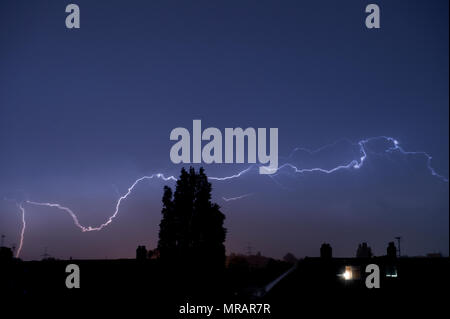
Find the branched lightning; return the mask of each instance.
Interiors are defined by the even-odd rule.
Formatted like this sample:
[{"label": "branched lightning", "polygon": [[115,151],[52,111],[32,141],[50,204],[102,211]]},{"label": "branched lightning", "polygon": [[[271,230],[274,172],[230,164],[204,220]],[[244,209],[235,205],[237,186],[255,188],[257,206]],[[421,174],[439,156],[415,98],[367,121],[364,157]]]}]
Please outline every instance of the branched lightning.
[{"label": "branched lightning", "polygon": [[[318,172],[327,174],[331,174],[341,170],[359,169],[362,168],[368,156],[367,143],[377,140],[383,140],[392,144],[384,150],[384,153],[392,153],[397,151],[404,155],[417,155],[425,157],[426,161],[426,166],[431,175],[439,179],[444,182],[448,182],[448,179],[442,175],[438,174],[432,166],[432,156],[425,152],[421,151],[406,151],[402,148],[397,140],[391,137],[383,136],[377,136],[379,137],[374,137],[363,139],[354,144],[359,147],[360,155],[358,159],[351,159],[349,162],[338,165],[332,168],[327,169],[319,167],[307,168],[299,168],[295,165],[291,163],[285,163],[275,169],[264,168],[274,174],[278,173],[282,169],[287,167],[292,169],[296,173],[311,173]],[[291,158],[294,153],[298,151],[304,151],[310,154],[317,153],[329,147],[336,145],[340,141],[323,146],[315,150],[311,150],[304,148],[295,148],[291,153],[288,158]],[[235,175],[223,178],[213,178],[211,179],[223,180],[237,178],[250,171],[255,166],[251,166]],[[339,140],[342,141],[349,141],[347,140]],[[269,177],[274,175],[267,175]]]},{"label": "branched lightning", "polygon": [[117,215],[119,213],[119,209],[122,202],[124,200],[128,197],[136,186],[142,181],[152,179],[156,177],[165,181],[169,181],[171,180],[176,181],[176,178],[172,176],[166,177],[162,174],[159,173],[148,176],[144,176],[138,179],[129,187],[127,191],[124,195],[120,196],[116,203],[114,213],[108,218],[106,222],[96,227],[89,226],[85,226],[81,225],[75,213],[70,209],[61,205],[56,203],[40,202],[31,201],[27,200],[25,203],[38,206],[44,206],[53,207],[67,212],[72,218],[75,225],[83,231],[81,232],[99,231],[110,224]]},{"label": "branched lightning", "polygon": [[[358,170],[362,168],[365,162],[368,157],[369,151],[367,144],[372,141],[381,140],[387,142],[391,145],[384,150],[384,153],[392,153],[396,152],[408,156],[423,156],[426,160],[426,166],[431,175],[439,179],[444,182],[448,182],[448,178],[438,174],[432,166],[432,158],[428,153],[420,151],[406,151],[400,146],[398,141],[392,137],[380,136],[363,139],[353,144],[359,148],[359,156],[355,159],[351,159],[347,162],[328,169],[320,167],[304,168],[300,168],[293,164],[288,162],[271,171],[272,175],[258,175],[262,176],[272,177],[282,169],[287,167],[300,174],[309,173],[320,173],[331,174],[341,170]],[[20,238],[20,244],[16,256],[19,257],[23,246],[26,225],[25,218],[25,210],[23,203],[30,205],[52,207],[67,212],[71,217],[74,223],[82,232],[99,231],[108,226],[119,213],[121,203],[129,196],[137,185],[144,180],[159,179],[166,181],[178,181],[174,176],[165,177],[163,173],[157,173],[152,175],[140,177],[128,188],[127,192],[119,197],[116,203],[114,212],[104,223],[96,227],[88,226],[84,226],[80,223],[76,214],[69,208],[56,203],[44,202],[39,202],[27,200],[19,204],[18,207],[21,212],[22,220],[22,226]],[[229,176],[219,177],[207,177],[211,180],[220,181],[228,181],[240,178],[254,169],[258,168],[258,165],[254,164],[237,173]],[[295,148],[287,158],[290,159],[295,152],[302,151],[312,154],[317,153],[337,144],[336,143],[325,145],[318,149],[312,151],[305,148]],[[221,197],[226,202],[234,201],[245,198],[254,194],[252,193],[246,194],[234,197]],[[348,140],[343,140],[349,142]]]},{"label": "branched lightning", "polygon": [[393,143],[393,146],[387,149],[386,152],[391,153],[398,150],[401,153],[405,155],[417,155],[424,156],[426,159],[427,165],[427,169],[430,171],[431,175],[436,177],[445,182],[449,182],[448,178],[445,177],[437,173],[435,169],[432,166],[432,155],[431,157],[428,153],[421,151],[406,151],[400,146],[398,141],[392,138],[388,137],[382,137],[386,139],[387,139]]},{"label": "branched lightning", "polygon": [[255,165],[253,165],[243,170],[236,174],[230,176],[220,177],[208,177],[208,179],[213,180],[221,181],[225,181],[238,178],[247,173],[251,171],[251,169],[255,167]]},{"label": "branched lightning", "polygon": [[253,193],[249,193],[247,194],[246,194],[234,197],[222,197],[223,200],[227,202],[232,201],[239,200],[250,196],[254,194]]}]

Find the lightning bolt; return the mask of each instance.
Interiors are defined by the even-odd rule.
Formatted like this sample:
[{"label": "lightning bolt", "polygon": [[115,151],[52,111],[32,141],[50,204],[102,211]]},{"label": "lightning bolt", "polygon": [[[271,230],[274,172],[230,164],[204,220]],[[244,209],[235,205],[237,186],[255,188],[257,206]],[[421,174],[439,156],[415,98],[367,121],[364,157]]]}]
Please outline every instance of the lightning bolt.
[{"label": "lightning bolt", "polygon": [[226,198],[228,197],[222,197],[223,200],[226,201],[226,202],[239,200],[250,196],[254,194],[252,193],[247,193],[249,194],[239,195],[241,196],[232,197]]},{"label": "lightning bolt", "polygon": [[251,171],[252,169],[252,168],[256,167],[256,165],[252,165],[246,169],[243,170],[236,174],[230,176],[222,177],[208,177],[208,179],[213,180],[221,181],[225,181],[234,179],[238,178],[247,173]]},{"label": "lightning bolt", "polygon": [[[403,155],[410,156],[423,156],[426,160],[426,166],[431,175],[439,179],[444,182],[448,182],[448,178],[438,174],[432,166],[432,158],[428,153],[421,151],[407,151],[402,148],[397,140],[391,137],[383,136],[377,136],[360,140],[356,143],[352,143],[348,140],[344,140],[359,148],[359,157],[356,159],[352,159],[347,162],[328,169],[319,167],[307,168],[300,168],[291,163],[285,163],[277,168],[270,171],[273,175],[260,175],[272,177],[282,169],[286,167],[292,169],[294,173],[302,174],[309,173],[318,173],[331,174],[341,170],[358,170],[362,168],[368,157],[369,151],[368,143],[378,140],[383,140],[391,145],[384,149],[384,154],[388,154],[398,152]],[[69,208],[56,203],[44,202],[39,202],[27,200],[23,202],[30,205],[39,206],[45,206],[58,209],[67,212],[71,217],[75,225],[83,232],[99,231],[109,225],[115,219],[119,212],[121,203],[130,195],[136,186],[144,180],[159,179],[166,181],[178,181],[174,176],[165,176],[162,172],[148,176],[144,176],[139,178],[128,188],[127,192],[119,197],[116,203],[114,213],[102,224],[95,227],[81,225],[76,214]],[[208,177],[208,179],[218,181],[228,181],[238,179],[244,175],[260,167],[255,164],[233,175],[222,177]],[[25,210],[21,202],[18,206],[21,212],[22,220],[22,225],[19,248],[16,256],[19,257],[23,246],[26,225],[25,218]],[[295,148],[287,158],[291,158],[294,153],[298,151],[303,151],[312,154],[322,151],[329,147],[336,145],[339,141],[332,144],[329,144],[312,151],[305,148]],[[253,195],[253,192],[239,196],[233,197],[221,197],[226,202],[242,199]]]},{"label": "lightning bolt", "polygon": [[[341,170],[345,170],[358,169],[362,168],[368,156],[368,149],[367,144],[373,141],[379,140],[383,140],[392,144],[384,150],[384,153],[393,153],[397,151],[402,154],[409,156],[414,155],[423,156],[426,160],[426,166],[431,175],[439,179],[444,182],[448,183],[448,178],[438,174],[432,166],[432,156],[425,152],[421,151],[407,151],[402,148],[397,140],[391,137],[381,136],[363,139],[355,143],[350,144],[359,146],[360,157],[357,159],[353,159],[346,163],[341,164],[329,169],[325,169],[320,167],[306,168],[299,168],[295,165],[290,163],[286,163],[275,169],[264,167],[267,170],[272,174],[266,176],[271,177],[282,169],[287,167],[292,169],[296,173],[313,173],[318,172],[320,173],[331,174]],[[296,151],[304,151],[310,154],[315,154],[329,147],[336,145],[339,141],[337,142],[323,146],[315,150],[311,150],[304,148],[295,148],[291,153],[288,158],[291,158]],[[214,177],[210,179],[225,180],[237,178],[250,171],[250,170],[256,166],[254,165],[234,175],[222,178]]]},{"label": "lightning bolt", "polygon": [[386,139],[387,139],[393,143],[393,146],[387,149],[386,152],[391,153],[398,150],[401,153],[405,155],[417,155],[424,156],[426,159],[427,165],[427,169],[430,171],[431,175],[436,177],[445,182],[449,182],[448,178],[445,177],[437,173],[435,169],[433,168],[431,163],[432,161],[432,156],[431,156],[427,153],[422,151],[416,152],[418,151],[406,151],[400,146],[398,141],[392,138],[388,137],[382,137]]},{"label": "lightning bolt", "polygon": [[26,229],[25,210],[22,204],[22,203],[18,204],[17,205],[21,213],[22,227],[21,226],[20,237],[20,242],[19,246],[17,250],[16,257],[17,258],[19,257],[23,246],[25,229]]},{"label": "lightning bolt", "polygon": [[67,212],[71,216],[74,223],[82,232],[99,231],[110,224],[117,215],[118,215],[120,206],[123,200],[127,198],[138,184],[143,181],[152,179],[156,177],[165,181],[176,181],[177,179],[172,176],[166,177],[162,174],[159,173],[148,176],[143,176],[138,179],[130,186],[125,194],[119,197],[117,201],[115,206],[115,210],[112,215],[108,218],[106,222],[96,227],[89,226],[85,226],[81,225],[75,213],[70,209],[61,205],[56,203],[40,202],[30,201],[28,200],[24,202],[31,205],[44,206],[56,208]]}]

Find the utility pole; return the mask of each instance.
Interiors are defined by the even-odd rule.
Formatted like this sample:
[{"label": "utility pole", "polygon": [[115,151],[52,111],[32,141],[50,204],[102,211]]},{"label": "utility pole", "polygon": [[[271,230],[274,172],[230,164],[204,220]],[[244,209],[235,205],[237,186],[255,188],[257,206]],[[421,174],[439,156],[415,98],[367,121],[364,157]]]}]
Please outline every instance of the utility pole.
[{"label": "utility pole", "polygon": [[401,236],[396,237],[394,238],[397,239],[398,245],[398,256],[400,259],[401,255]]},{"label": "utility pole", "polygon": [[249,242],[247,248],[246,246],[247,250],[247,255],[250,255],[248,256],[252,255],[252,247]]},{"label": "utility pole", "polygon": [[47,253],[47,247],[45,247],[44,252],[45,253],[41,255],[43,258],[43,260],[47,259],[51,256]]},{"label": "utility pole", "polygon": [[1,247],[5,246],[4,245],[4,242],[5,236],[3,233],[1,236]]}]

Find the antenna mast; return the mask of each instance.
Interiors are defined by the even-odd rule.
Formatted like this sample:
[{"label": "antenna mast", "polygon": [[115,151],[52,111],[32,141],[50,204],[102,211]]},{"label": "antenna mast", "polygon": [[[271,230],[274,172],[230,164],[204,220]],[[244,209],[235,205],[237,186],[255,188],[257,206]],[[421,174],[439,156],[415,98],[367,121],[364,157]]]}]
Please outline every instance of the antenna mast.
[{"label": "antenna mast", "polygon": [[401,255],[401,236],[396,237],[394,238],[397,239],[398,245],[398,256],[400,259]]},{"label": "antenna mast", "polygon": [[247,255],[250,255],[248,256],[252,255],[252,247],[249,242],[247,248],[246,246],[247,250]]}]

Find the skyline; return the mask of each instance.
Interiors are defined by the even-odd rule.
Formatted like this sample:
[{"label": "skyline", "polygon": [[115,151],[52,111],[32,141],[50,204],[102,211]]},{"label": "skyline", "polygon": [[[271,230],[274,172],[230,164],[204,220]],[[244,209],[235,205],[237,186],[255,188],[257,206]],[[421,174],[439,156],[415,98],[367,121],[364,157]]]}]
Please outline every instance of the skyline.
[{"label": "skyline", "polygon": [[[393,138],[381,136],[381,137],[370,138],[362,140],[357,143],[360,147],[360,161],[352,160],[346,165],[339,165],[330,169],[316,168],[299,168],[289,162],[285,163],[274,171],[275,177],[283,168],[287,167],[294,170],[294,173],[313,173],[317,172],[327,174],[332,174],[340,170],[361,169],[370,152],[364,145],[374,140],[387,140],[393,145],[385,150],[386,153],[399,152],[404,156],[419,155],[425,157],[426,161],[426,167],[431,175],[443,182],[448,183],[448,179],[437,173],[431,165],[432,158],[428,153],[413,151],[406,151],[401,147],[399,142]],[[21,211],[22,225],[20,235],[19,246],[16,252],[16,257],[19,257],[24,243],[24,234],[26,227],[26,221],[25,219],[26,213],[24,205],[45,206],[51,208],[55,208],[69,213],[74,223],[82,232],[101,231],[104,227],[108,226],[119,213],[121,202],[127,198],[138,184],[145,180],[160,179],[165,182],[173,181],[177,181],[177,178],[173,176],[166,176],[162,173],[156,173],[149,176],[143,176],[139,178],[128,188],[127,192],[119,197],[115,206],[115,211],[105,222],[98,226],[85,226],[81,225],[76,214],[69,208],[57,203],[42,202],[38,202],[27,200],[23,202],[16,202],[17,208]],[[263,165],[252,165],[236,174],[222,177],[209,177],[210,180],[221,181],[225,181],[237,179],[248,173],[256,167],[261,175],[260,168]],[[319,152],[333,145],[327,145],[313,151],[302,148],[295,148],[288,158],[291,158],[294,153],[300,150],[312,154]],[[240,200],[254,194],[251,193],[229,198],[221,197],[226,202]],[[396,239],[401,237],[395,237]]]},{"label": "skyline", "polygon": [[[248,243],[265,255],[281,258],[288,251],[298,256],[317,256],[321,243],[331,242],[336,256],[353,256],[359,242],[368,242],[377,256],[385,253],[386,244],[396,236],[403,236],[402,251],[411,256],[437,251],[449,255],[448,178],[449,174],[448,97],[448,1],[378,1],[382,13],[380,30],[365,29],[365,3],[355,0],[344,3],[283,1],[218,2],[136,1],[125,7],[122,1],[95,2],[77,1],[81,9],[81,29],[67,30],[64,25],[66,4],[51,0],[45,4],[6,0],[0,4],[0,187],[0,202],[0,234],[6,234],[6,245],[19,244],[22,227],[21,211],[14,202],[24,203],[27,225],[21,255],[25,259],[39,259],[45,246],[51,255],[61,258],[109,258],[132,257],[138,244],[156,248],[163,185],[172,185],[182,166],[170,161],[170,131],[177,127],[190,127],[194,119],[201,119],[203,127],[278,127],[279,149],[279,171],[273,176],[260,176],[251,164],[201,164],[212,178],[213,198],[226,214],[227,253],[244,251]],[[99,227],[118,211],[117,203],[138,178],[154,174],[174,177],[167,182],[158,178],[140,182],[120,205],[120,213],[101,231],[80,231],[69,212],[25,203],[56,203],[74,211],[80,227]],[[366,144],[367,158],[358,143],[371,138]],[[216,178],[240,176],[222,181]]]}]

